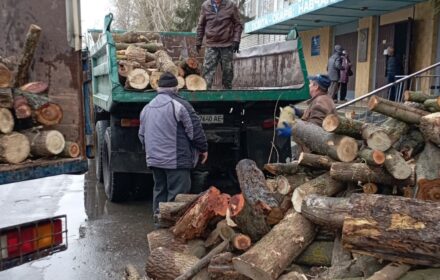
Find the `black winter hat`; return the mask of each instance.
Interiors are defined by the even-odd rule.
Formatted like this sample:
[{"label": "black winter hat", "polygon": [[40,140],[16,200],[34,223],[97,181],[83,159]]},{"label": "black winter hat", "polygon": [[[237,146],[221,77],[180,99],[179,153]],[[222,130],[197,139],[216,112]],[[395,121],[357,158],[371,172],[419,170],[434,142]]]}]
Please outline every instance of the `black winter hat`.
[{"label": "black winter hat", "polygon": [[169,72],[164,72],[160,77],[158,84],[159,87],[177,87],[178,83],[177,79],[176,78],[173,74]]}]

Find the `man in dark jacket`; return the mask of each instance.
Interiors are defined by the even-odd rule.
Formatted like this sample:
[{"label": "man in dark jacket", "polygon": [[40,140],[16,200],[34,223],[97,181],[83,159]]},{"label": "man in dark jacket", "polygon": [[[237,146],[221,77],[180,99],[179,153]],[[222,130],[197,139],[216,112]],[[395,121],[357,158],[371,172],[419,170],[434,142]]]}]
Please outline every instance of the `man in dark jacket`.
[{"label": "man in dark jacket", "polygon": [[339,89],[340,71],[344,69],[342,65],[342,57],[343,48],[339,45],[335,45],[334,50],[334,52],[330,58],[329,58],[327,67],[328,75],[331,81],[330,87],[328,89],[328,95],[332,97],[334,99],[332,100],[337,100],[337,94]]},{"label": "man in dark jacket", "polygon": [[[392,83],[395,82],[395,76],[401,74],[402,72],[402,65],[400,61],[395,55],[395,51],[393,47],[388,47],[387,49],[386,66],[385,74],[388,83]],[[394,101],[396,101],[396,88],[397,87],[393,86],[389,89],[389,100]]]},{"label": "man in dark jacket", "polygon": [[140,118],[139,138],[146,151],[146,156],[147,166],[152,169],[154,179],[153,202],[153,213],[158,215],[158,206],[160,202],[173,201],[178,193],[188,193],[191,188],[190,169],[195,167],[201,154],[201,164],[206,162],[208,155],[207,149],[208,149],[207,141],[199,118],[190,103],[180,97],[177,93],[177,87],[178,83],[176,78],[173,74],[166,72],[160,77],[157,90],[158,94],[153,100],[144,107],[141,113]]},{"label": "man in dark jacket", "polygon": [[240,20],[240,16],[237,6],[229,0],[206,0],[202,5],[197,28],[196,48],[199,53],[204,37],[206,46],[203,70],[202,74],[207,83],[208,89],[212,86],[214,76],[219,61],[222,68],[222,82],[225,89],[232,89],[233,71],[233,53],[239,52],[239,47],[243,26]]}]

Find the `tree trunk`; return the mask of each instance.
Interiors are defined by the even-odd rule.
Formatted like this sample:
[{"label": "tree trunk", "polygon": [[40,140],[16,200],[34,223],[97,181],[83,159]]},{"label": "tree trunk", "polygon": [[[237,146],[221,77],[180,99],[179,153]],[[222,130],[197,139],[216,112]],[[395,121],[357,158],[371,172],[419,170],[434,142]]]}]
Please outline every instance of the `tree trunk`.
[{"label": "tree trunk", "polygon": [[391,148],[386,152],[385,161],[384,165],[387,171],[395,178],[399,180],[404,180],[410,177],[413,173],[413,171],[410,165],[406,163],[406,162],[399,152],[397,151],[393,148]]},{"label": "tree trunk", "polygon": [[13,116],[10,110],[6,108],[0,108],[0,133],[7,134],[12,132],[15,124]]},{"label": "tree trunk", "polygon": [[440,200],[440,149],[433,144],[429,142],[427,142],[423,151],[420,155],[417,161],[416,166],[417,187],[416,192],[416,198],[424,200],[429,200],[439,202]]},{"label": "tree trunk", "polygon": [[369,147],[374,150],[378,150],[383,152],[387,150],[392,146],[392,142],[390,138],[384,129],[384,128],[372,125],[365,125],[363,130],[362,133],[363,138],[367,143],[368,147]]},{"label": "tree trunk", "polygon": [[200,195],[201,194],[178,194],[175,199],[174,201],[177,202],[185,202],[192,203],[197,200]]},{"label": "tree trunk", "polygon": [[191,91],[202,91],[207,90],[207,84],[204,78],[199,75],[193,74],[189,75],[185,78],[185,80],[186,88]]},{"label": "tree trunk", "polygon": [[378,186],[376,184],[372,183],[367,183],[363,185],[362,186],[363,192],[367,194],[374,194],[378,192]]},{"label": "tree trunk", "polygon": [[195,58],[194,58],[191,57],[186,59],[180,63],[180,67],[181,67],[183,71],[183,76],[181,77],[186,77],[193,74],[199,75],[202,73],[200,73],[198,60]]},{"label": "tree trunk", "polygon": [[298,161],[292,161],[294,162],[286,163],[270,163],[264,164],[264,169],[273,175],[291,175],[295,174],[300,170],[298,164],[299,166]]},{"label": "tree trunk", "polygon": [[297,212],[301,213],[302,205],[304,199],[309,195],[313,194],[317,194],[325,196],[332,196],[343,190],[345,186],[345,183],[337,181],[331,178],[329,172],[328,172],[314,179],[309,181],[298,187],[294,191],[292,197],[292,203],[294,208]]},{"label": "tree trunk", "polygon": [[146,50],[132,45],[131,45],[126,49],[125,54],[126,60],[131,61],[133,61],[138,63],[141,65],[145,64],[146,60]]},{"label": "tree trunk", "polygon": [[433,96],[425,94],[421,91],[412,91],[406,90],[404,93],[404,101],[407,101],[420,103],[424,103],[425,100],[435,98],[435,96]]},{"label": "tree trunk", "polygon": [[[234,258],[233,263],[235,268],[238,272],[255,280],[271,280],[276,279],[293,260],[302,253],[307,246],[312,242],[316,233],[315,226],[300,214],[290,211],[280,223],[276,225],[273,229],[251,248],[240,256]],[[267,252],[271,252],[269,255]]]},{"label": "tree trunk", "polygon": [[233,257],[234,257],[233,253],[229,252],[225,252],[214,256],[211,260],[208,267],[208,271],[210,279],[217,280],[246,280],[251,279],[237,272],[233,266],[232,261]]},{"label": "tree trunk", "polygon": [[397,280],[399,279],[408,272],[411,268],[411,266],[405,264],[397,263],[391,263],[389,264],[379,271],[378,271],[368,278],[368,280]]},{"label": "tree trunk", "polygon": [[335,161],[328,157],[309,153],[302,152],[299,157],[298,162],[299,165],[306,166],[319,169],[330,170],[331,166],[331,164],[335,162]]},{"label": "tree trunk", "polygon": [[277,279],[280,280],[306,280],[308,279],[306,275],[302,273],[294,271],[293,271],[286,274],[284,274]]},{"label": "tree trunk", "polygon": [[350,213],[351,206],[349,198],[341,198],[329,197],[314,195],[310,195],[305,198],[302,204],[301,211],[302,215],[315,224],[322,226],[326,228],[337,229],[341,229],[343,225],[344,218]]},{"label": "tree trunk", "polygon": [[24,97],[26,100],[27,104],[29,104],[33,109],[37,109],[42,106],[48,103],[51,103],[49,102],[49,98],[47,95],[43,94],[34,94],[23,91],[19,89],[15,89],[14,88],[13,93],[15,97]]},{"label": "tree trunk", "polygon": [[370,110],[371,110],[402,121],[411,124],[417,124],[420,122],[420,118],[428,114],[428,112],[410,107],[403,104],[391,101],[375,96],[374,96],[369,99],[368,106]]},{"label": "tree trunk", "polygon": [[440,205],[436,202],[429,202],[395,196],[379,195],[353,194],[350,199],[352,206],[349,217],[345,217],[343,229],[343,246],[353,252],[371,256],[381,259],[410,264],[440,267],[440,244],[438,240],[440,209]]},{"label": "tree trunk", "polygon": [[35,130],[30,130],[22,132],[27,136],[31,145],[31,152],[32,156],[37,157],[42,157],[58,155],[64,150],[65,144],[64,136],[58,131],[54,130],[41,131]]},{"label": "tree trunk", "polygon": [[149,83],[149,76],[145,70],[140,68],[139,69],[135,69],[129,72],[127,78],[128,85],[132,88],[140,90],[144,90],[148,85]]},{"label": "tree trunk", "polygon": [[178,83],[177,88],[180,89],[184,88],[185,86],[185,79],[183,77],[179,76],[177,78]]},{"label": "tree trunk", "polygon": [[384,152],[378,150],[374,150],[366,148],[359,151],[359,157],[363,159],[369,165],[374,166],[378,166],[382,165],[385,161],[385,156]]},{"label": "tree trunk", "polygon": [[432,112],[440,112],[440,97],[435,98],[437,99],[429,99],[424,102],[424,106],[427,111]]},{"label": "tree trunk", "polygon": [[171,57],[169,56],[167,52],[163,50],[160,50],[155,53],[156,59],[156,64],[160,72],[169,72],[176,76],[177,78],[178,74],[178,68],[173,62]]},{"label": "tree trunk", "polygon": [[[164,49],[164,47],[162,43],[151,42],[149,43],[130,43],[132,44],[126,43],[116,43],[116,48],[118,51],[121,50],[125,50],[129,47],[132,46],[144,49],[146,51],[151,54],[153,54],[158,51]],[[147,61],[151,61],[151,56],[147,54]]]},{"label": "tree trunk", "polygon": [[12,90],[9,88],[0,88],[0,108],[5,108],[12,109],[13,107],[13,103]]},{"label": "tree trunk", "polygon": [[20,87],[20,90],[31,94],[42,94],[47,92],[48,88],[48,84],[44,82],[38,81],[36,82],[31,82],[24,85]]},{"label": "tree trunk", "polygon": [[398,151],[402,154],[403,158],[407,161],[413,158],[423,150],[425,144],[425,140],[422,134],[419,129],[415,128],[410,130],[407,134],[403,135],[399,142],[397,143],[396,147]]},{"label": "tree trunk", "polygon": [[266,181],[266,185],[270,192],[274,193],[278,193],[284,196],[292,192],[293,188],[290,184],[287,178],[279,174],[276,178],[272,179],[267,179]]},{"label": "tree trunk", "polygon": [[364,124],[364,122],[359,121],[342,117],[336,114],[327,115],[323,121],[322,126],[325,131],[349,136],[359,139],[361,139],[362,131],[362,127]]},{"label": "tree trunk", "polygon": [[150,85],[152,88],[153,89],[157,89],[158,87],[158,82],[160,78],[160,77],[163,73],[164,72],[155,71],[157,72],[152,72],[150,76]]},{"label": "tree trunk", "polygon": [[112,33],[113,41],[116,43],[135,43],[146,42],[144,43],[152,42],[156,42],[160,40],[160,34],[156,32],[146,32],[132,31],[128,31],[130,32],[120,33]]},{"label": "tree trunk", "polygon": [[141,68],[141,66],[138,62],[134,61],[122,60],[118,62],[118,72],[119,76],[126,77],[128,76],[129,72],[137,68]]},{"label": "tree trunk", "polygon": [[181,275],[190,269],[194,265],[200,260],[197,257],[177,252],[163,247],[159,247],[152,251],[149,256],[146,263],[146,270],[147,276],[153,279],[158,280],[174,280]]},{"label": "tree trunk", "polygon": [[294,262],[297,264],[309,266],[327,266],[327,267],[331,266],[333,246],[334,246],[334,242],[324,241],[315,241],[309,245]]},{"label": "tree trunk", "polygon": [[306,146],[312,151],[322,155],[327,155],[336,160],[346,162],[352,161],[357,157],[358,147],[356,140],[350,137],[329,133],[324,130],[320,127],[314,124],[302,121],[302,120],[297,119],[292,124],[292,137],[296,142]]},{"label": "tree trunk", "polygon": [[35,118],[37,122],[43,125],[48,126],[56,125],[60,123],[63,117],[63,113],[62,109],[58,104],[52,103],[46,103],[40,107],[35,110]]},{"label": "tree trunk", "polygon": [[440,112],[436,113],[430,114],[421,118],[419,128],[423,135],[425,139],[430,141],[438,145],[440,145]]},{"label": "tree trunk", "polygon": [[232,242],[232,243],[235,249],[242,251],[246,251],[247,250],[251,247],[252,243],[252,242],[249,236],[242,234],[237,234],[233,237]]},{"label": "tree trunk", "polygon": [[188,255],[195,256],[199,258],[203,257],[206,253],[206,249],[202,240],[193,240],[186,242],[183,240],[176,238],[169,229],[159,229],[151,232],[147,234],[147,237],[149,249],[150,252],[154,251],[157,248],[162,247],[178,252]]},{"label": "tree trunk", "polygon": [[393,118],[389,118],[380,126],[383,127],[389,138],[393,144],[400,140],[401,137],[409,131],[409,125],[404,122],[397,120]]},{"label": "tree trunk", "polygon": [[32,110],[28,103],[27,99],[25,97],[21,96],[15,96],[14,98],[13,105],[15,116],[18,119],[26,119],[31,117],[32,115]]},{"label": "tree trunk", "polygon": [[384,185],[391,186],[402,186],[402,187],[415,185],[413,176],[405,180],[398,180],[391,176],[386,171],[381,168],[370,168],[367,164],[359,163],[334,163],[331,168],[330,175],[333,179],[346,182],[353,182],[357,183],[359,181],[364,183],[371,182]]},{"label": "tree trunk", "polygon": [[15,164],[19,163],[25,160],[29,156],[30,150],[30,143],[28,139],[25,135],[15,132],[5,135],[0,135],[0,162],[10,163]]},{"label": "tree trunk", "polygon": [[0,88],[7,88],[11,86],[12,84],[12,74],[8,67],[1,63],[0,64]]},{"label": "tree trunk", "polygon": [[79,146],[76,142],[66,141],[65,143],[65,147],[61,154],[63,156],[69,158],[75,158],[80,156],[81,150]]},{"label": "tree trunk", "polygon": [[14,86],[19,87],[27,83],[28,81],[29,69],[33,60],[33,58],[40,36],[42,30],[38,25],[31,24],[28,31],[23,49],[22,55],[20,61],[18,65]]}]

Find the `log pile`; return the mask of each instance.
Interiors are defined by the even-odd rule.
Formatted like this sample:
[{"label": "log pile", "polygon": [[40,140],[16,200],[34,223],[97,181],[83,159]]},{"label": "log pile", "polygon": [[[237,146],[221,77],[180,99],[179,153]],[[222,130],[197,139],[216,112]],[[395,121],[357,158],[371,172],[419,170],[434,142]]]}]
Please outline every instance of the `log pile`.
[{"label": "log pile", "polygon": [[55,127],[63,120],[63,110],[59,105],[51,101],[48,94],[50,89],[47,83],[43,81],[29,81],[31,67],[42,30],[39,26],[32,24],[29,29],[24,42],[22,53],[16,57],[0,58],[0,164],[6,166],[10,164],[20,164],[28,159],[45,158],[54,156],[71,158],[80,156],[80,146],[74,142],[68,142],[67,146],[63,135]]},{"label": "log pile", "polygon": [[[168,241],[162,242],[161,249],[153,248],[147,262],[146,275],[155,279],[365,279],[417,279],[404,277],[439,274],[440,260],[440,152],[437,133],[440,123],[438,114],[420,110],[408,110],[410,116],[403,115],[407,105],[372,97],[371,108],[391,117],[379,127],[373,124],[362,124],[331,114],[323,124],[323,128],[294,119],[292,114],[279,117],[292,125],[292,136],[303,149],[298,161],[287,163],[273,163],[264,165],[265,173],[250,159],[241,160],[236,168],[241,193],[231,196],[223,194],[214,187],[201,194],[185,199],[178,197],[176,202],[165,202],[160,207],[161,225],[168,228],[152,232],[149,236],[158,236],[159,231],[167,231]],[[201,255],[190,251],[195,242],[203,242],[205,251]],[[188,262],[181,261],[182,254],[187,254]],[[149,239],[150,247],[160,242]],[[167,265],[163,261],[167,252]]]},{"label": "log pile", "polygon": [[206,81],[201,76],[200,65],[197,59],[192,57],[184,58],[174,61],[161,42],[160,33],[152,32],[135,32],[132,31],[120,34],[113,34],[113,38],[116,48],[116,55],[118,62],[118,66],[119,82],[128,90],[142,91],[154,89],[158,88],[158,80],[161,74],[165,72],[169,72],[175,75],[178,80],[178,89],[182,88],[194,91],[206,90],[207,86]]}]

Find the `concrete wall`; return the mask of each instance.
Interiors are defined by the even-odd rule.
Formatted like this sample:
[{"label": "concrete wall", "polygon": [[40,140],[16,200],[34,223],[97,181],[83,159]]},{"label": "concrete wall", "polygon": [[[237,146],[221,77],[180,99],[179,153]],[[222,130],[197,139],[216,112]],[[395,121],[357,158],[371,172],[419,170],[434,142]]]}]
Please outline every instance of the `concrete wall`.
[{"label": "concrete wall", "polygon": [[[300,36],[302,40],[305,59],[308,73],[312,75],[320,73],[327,73],[327,61],[332,52],[333,36],[331,27],[326,27],[322,28],[313,30],[300,32]],[[311,43],[312,37],[319,35],[320,37],[320,56],[311,56]]]}]

